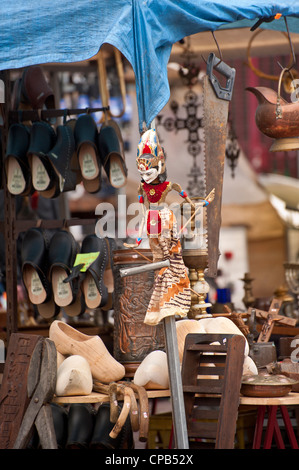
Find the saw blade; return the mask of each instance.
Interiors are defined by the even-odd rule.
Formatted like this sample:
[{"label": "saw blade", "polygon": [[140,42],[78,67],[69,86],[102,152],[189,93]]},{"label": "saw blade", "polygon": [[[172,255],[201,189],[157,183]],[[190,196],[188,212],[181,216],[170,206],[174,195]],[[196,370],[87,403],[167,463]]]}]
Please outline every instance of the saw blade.
[{"label": "saw blade", "polygon": [[219,254],[219,239],[221,223],[221,213],[222,197],[223,179],[225,155],[229,101],[221,99],[217,97],[208,75],[204,76],[203,97],[203,110],[205,150],[204,155],[206,195],[215,187],[215,196],[213,202],[207,207],[206,212],[207,241],[208,247],[208,266],[206,276],[215,278],[217,275],[217,269]]}]

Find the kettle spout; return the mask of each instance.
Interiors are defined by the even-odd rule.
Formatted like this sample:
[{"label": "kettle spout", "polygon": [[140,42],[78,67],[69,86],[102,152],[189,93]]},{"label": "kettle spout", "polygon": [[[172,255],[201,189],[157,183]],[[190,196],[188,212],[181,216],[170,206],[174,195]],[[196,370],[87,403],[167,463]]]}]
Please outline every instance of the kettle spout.
[{"label": "kettle spout", "polygon": [[[251,92],[257,97],[259,104],[276,104],[278,96],[277,92],[269,88],[265,87],[247,87],[246,90]],[[288,103],[285,100],[280,97],[280,101],[284,104]]]}]

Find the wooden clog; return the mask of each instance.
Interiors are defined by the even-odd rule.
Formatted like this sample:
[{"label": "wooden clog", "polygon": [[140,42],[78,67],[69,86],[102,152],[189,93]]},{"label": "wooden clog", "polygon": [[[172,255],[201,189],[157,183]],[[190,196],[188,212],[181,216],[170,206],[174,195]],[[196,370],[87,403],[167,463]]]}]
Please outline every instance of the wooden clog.
[{"label": "wooden clog", "polygon": [[108,261],[108,248],[105,239],[99,237],[95,234],[90,234],[85,237],[82,243],[81,250],[81,254],[98,253],[95,259],[86,269],[85,275],[82,284],[82,289],[87,307],[91,309],[105,306],[108,299],[108,290],[105,284],[104,274]]},{"label": "wooden clog", "polygon": [[158,351],[153,351],[146,356],[137,369],[134,375],[133,383],[140,386],[144,387],[146,389],[169,389],[169,379],[167,359],[166,353],[162,351],[156,350]]},{"label": "wooden clog", "polygon": [[117,125],[114,121],[110,120],[105,124],[103,124],[98,135],[98,145],[101,161],[110,183],[114,188],[118,189],[126,185],[127,179],[127,171],[122,144],[122,140],[120,131]]},{"label": "wooden clog", "polygon": [[49,245],[48,258],[50,268],[49,275],[52,285],[54,299],[56,304],[61,307],[65,307],[75,302],[78,290],[75,285],[75,281],[64,282],[67,277],[69,276],[75,260],[76,256],[79,251],[79,246],[71,232],[64,230],[58,230],[52,237]]},{"label": "wooden clog", "polygon": [[82,177],[83,185],[87,192],[93,193],[99,191],[101,186],[101,164],[97,144],[98,132],[96,123],[90,114],[84,114],[78,118],[74,130],[74,134],[78,161]]},{"label": "wooden clog", "polygon": [[190,333],[205,333],[205,330],[203,326],[197,320],[189,319],[184,319],[176,322],[176,328],[178,344],[179,355],[180,363],[182,363],[186,335]]},{"label": "wooden clog", "polygon": [[62,362],[57,371],[57,379],[55,392],[57,396],[65,396],[88,395],[91,393],[93,385],[93,381],[90,367],[87,361],[84,357],[77,355],[71,355]]},{"label": "wooden clog", "polygon": [[47,154],[55,144],[56,138],[56,134],[53,127],[49,123],[41,121],[33,122],[30,132],[30,142],[27,154],[28,162],[31,169],[32,180],[32,184],[35,190],[40,191],[44,191],[50,188],[54,174],[52,166],[47,157]]},{"label": "wooden clog", "polygon": [[22,276],[24,284],[28,293],[29,298],[32,303],[36,305],[42,304],[49,301],[51,294],[51,287],[47,277],[48,272],[47,259],[47,254],[48,244],[47,239],[44,235],[43,230],[36,228],[30,228],[25,234],[22,243],[21,253],[22,265]]},{"label": "wooden clog", "polygon": [[90,336],[83,333],[61,321],[55,320],[51,325],[49,331],[49,337],[55,344],[57,351],[64,355],[78,355],[82,356],[88,361],[93,378],[104,383],[121,380],[125,374],[125,370],[124,366],[114,359],[109,352],[101,338],[98,336]]},{"label": "wooden clog", "polygon": [[[204,329],[206,333],[225,334],[233,334],[242,335],[245,337],[241,331],[235,324],[233,321],[226,317],[217,317],[213,318],[204,318],[197,321]],[[245,338],[245,343],[244,356],[248,356],[249,352],[249,347],[247,339]]]},{"label": "wooden clog", "polygon": [[27,159],[27,151],[30,139],[29,129],[21,123],[15,123],[10,126],[8,133],[8,138],[6,152],[4,160],[4,166],[7,183],[7,188],[10,193],[14,195],[22,195],[24,196],[30,194],[32,188],[32,184],[30,170]]}]

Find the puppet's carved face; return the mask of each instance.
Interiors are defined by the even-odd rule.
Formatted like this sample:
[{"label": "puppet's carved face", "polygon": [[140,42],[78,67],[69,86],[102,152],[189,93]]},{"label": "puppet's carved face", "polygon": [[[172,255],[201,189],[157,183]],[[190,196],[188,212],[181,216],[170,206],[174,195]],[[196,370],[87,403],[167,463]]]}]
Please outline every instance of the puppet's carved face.
[{"label": "puppet's carved face", "polygon": [[149,184],[155,180],[158,177],[159,173],[158,169],[157,168],[153,168],[149,170],[138,170],[141,177],[145,182]]},{"label": "puppet's carved face", "polygon": [[165,162],[164,153],[162,148],[159,143],[156,133],[155,129],[150,129],[144,133],[138,145],[137,152],[137,158],[136,160],[138,171],[143,181],[149,184],[150,183],[157,179],[160,174],[165,172]]},{"label": "puppet's carved face", "polygon": [[156,158],[151,155],[144,155],[140,158],[137,158],[137,165],[138,171],[140,175],[143,180],[144,181],[149,184],[155,180],[161,173],[162,169],[162,165],[160,161],[159,160],[157,165],[153,165],[153,163],[156,163]]}]

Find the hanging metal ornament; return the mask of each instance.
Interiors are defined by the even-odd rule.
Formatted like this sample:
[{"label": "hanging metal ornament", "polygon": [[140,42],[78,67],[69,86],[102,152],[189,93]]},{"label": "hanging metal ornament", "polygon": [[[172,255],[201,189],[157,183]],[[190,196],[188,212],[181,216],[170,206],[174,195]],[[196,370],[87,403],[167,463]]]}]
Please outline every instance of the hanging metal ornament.
[{"label": "hanging metal ornament", "polygon": [[231,123],[229,125],[227,140],[226,145],[226,158],[228,159],[228,163],[231,169],[231,175],[233,179],[235,176],[235,170],[239,156],[240,152],[240,149],[236,135]]},{"label": "hanging metal ornament", "polygon": [[191,197],[199,196],[204,197],[205,191],[204,173],[200,167],[197,158],[204,151],[204,140],[200,133],[203,128],[203,120],[202,116],[198,116],[198,111],[201,107],[196,93],[191,89],[185,94],[184,98],[185,104],[183,104],[183,108],[185,108],[185,117],[181,117],[179,112],[180,110],[179,104],[175,101],[170,102],[170,107],[174,115],[174,118],[168,117],[163,120],[163,116],[160,115],[157,124],[162,126],[169,132],[177,132],[181,130],[188,130],[187,145],[187,150],[193,159],[193,164],[187,175],[188,177],[188,185],[187,190]]}]

